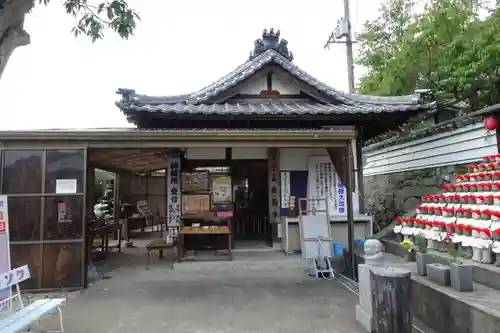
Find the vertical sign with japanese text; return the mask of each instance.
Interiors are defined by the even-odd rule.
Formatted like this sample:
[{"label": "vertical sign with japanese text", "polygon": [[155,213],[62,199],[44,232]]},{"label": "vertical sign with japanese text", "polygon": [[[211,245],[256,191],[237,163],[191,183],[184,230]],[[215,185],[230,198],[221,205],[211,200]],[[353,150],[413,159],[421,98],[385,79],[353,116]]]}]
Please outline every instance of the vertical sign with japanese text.
[{"label": "vertical sign with japanese text", "polygon": [[[309,173],[308,180],[308,198],[312,199],[316,198],[321,199],[327,199],[329,212],[331,216],[338,215],[346,215],[346,188],[342,183],[333,165],[330,160],[329,156],[308,156],[308,169]],[[315,210],[325,210],[325,201],[313,200],[311,202],[310,209]],[[356,190],[353,193],[353,208],[355,213],[359,212],[359,206],[357,203],[357,199]]]},{"label": "vertical sign with japanese text", "polygon": [[[3,274],[9,272],[11,268],[10,265],[10,247],[9,232],[8,209],[8,201],[6,195],[0,195],[0,274]],[[9,304],[1,304],[1,301],[11,296],[11,292],[10,287],[6,289],[0,290],[0,308]]]},{"label": "vertical sign with japanese text", "polygon": [[167,210],[168,226],[178,226],[180,221],[181,213],[181,187],[180,183],[181,179],[181,172],[180,174],[181,166],[181,161],[180,156],[176,155],[170,155],[168,161],[167,179],[168,193],[168,205]]}]

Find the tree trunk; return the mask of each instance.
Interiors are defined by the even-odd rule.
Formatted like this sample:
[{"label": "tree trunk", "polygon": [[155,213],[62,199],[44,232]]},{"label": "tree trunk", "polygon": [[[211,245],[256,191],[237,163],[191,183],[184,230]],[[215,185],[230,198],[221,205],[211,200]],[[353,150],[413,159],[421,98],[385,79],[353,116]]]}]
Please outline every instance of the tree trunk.
[{"label": "tree trunk", "polygon": [[411,305],[412,301],[411,284],[411,273],[406,270],[387,268],[373,268],[370,275],[372,295],[372,307],[373,333],[411,333],[412,329],[412,324]]}]

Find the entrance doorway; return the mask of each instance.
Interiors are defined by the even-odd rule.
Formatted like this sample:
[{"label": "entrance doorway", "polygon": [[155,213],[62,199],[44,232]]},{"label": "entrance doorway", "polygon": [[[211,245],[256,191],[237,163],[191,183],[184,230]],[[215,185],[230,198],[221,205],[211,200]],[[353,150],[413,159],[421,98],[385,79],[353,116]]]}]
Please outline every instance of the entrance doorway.
[{"label": "entrance doorway", "polygon": [[268,164],[267,160],[233,160],[231,163],[233,186],[233,195],[235,208],[234,212],[233,227],[233,232],[236,248],[255,248],[272,246],[272,231],[269,221],[269,204],[268,200],[269,196],[268,185]]}]

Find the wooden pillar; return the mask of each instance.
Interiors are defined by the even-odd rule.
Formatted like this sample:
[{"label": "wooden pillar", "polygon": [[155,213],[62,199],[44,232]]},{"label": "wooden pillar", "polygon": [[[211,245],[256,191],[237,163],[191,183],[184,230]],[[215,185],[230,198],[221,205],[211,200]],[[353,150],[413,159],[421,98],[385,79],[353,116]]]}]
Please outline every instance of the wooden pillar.
[{"label": "wooden pillar", "polygon": [[[85,227],[86,229],[87,221],[93,219],[95,215],[94,216],[93,208],[96,203],[94,199],[95,195],[95,167],[91,164],[87,162],[86,171],[86,216]],[[90,152],[86,153],[89,154]]]},{"label": "wooden pillar", "polygon": [[[113,199],[114,215],[114,219],[115,223],[119,223],[121,212],[121,200],[120,195],[121,197],[120,190],[120,175],[117,173],[115,173],[114,182],[114,195]],[[121,239],[121,235],[120,233],[120,237]]]},{"label": "wooden pillar", "polygon": [[412,319],[411,306],[412,302],[411,281],[411,273],[406,270],[390,268],[378,268],[372,268],[370,274],[372,298],[372,327],[373,333],[412,333]]},{"label": "wooden pillar", "polygon": [[364,203],[364,188],[363,165],[363,152],[362,154],[363,141],[362,136],[363,132],[363,128],[359,127],[357,131],[356,146],[355,144],[356,150],[356,164],[355,168],[357,173],[358,181],[358,186],[357,190],[359,199],[359,214],[364,214],[365,210]]},{"label": "wooden pillar", "polygon": [[347,141],[346,148],[346,152],[347,160],[345,164],[347,164],[346,187],[347,214],[348,234],[348,249],[350,257],[349,261],[352,272],[352,278],[355,279],[356,277],[356,262],[354,250],[354,236],[355,238],[354,225],[353,192],[354,186],[353,151],[351,141]]}]

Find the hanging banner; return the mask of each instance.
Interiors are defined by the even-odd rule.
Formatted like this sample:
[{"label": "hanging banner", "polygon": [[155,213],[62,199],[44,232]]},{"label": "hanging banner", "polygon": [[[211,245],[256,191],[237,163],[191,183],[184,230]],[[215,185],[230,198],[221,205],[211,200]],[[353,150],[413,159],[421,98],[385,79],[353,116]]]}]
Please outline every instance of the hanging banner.
[{"label": "hanging banner", "polygon": [[[307,190],[308,194],[308,198],[312,199],[316,198],[321,199],[327,199],[328,205],[328,211],[331,216],[338,215],[346,215],[346,188],[342,183],[329,157],[330,156],[308,156],[308,169],[309,173]],[[309,209],[314,210],[326,210],[325,202],[321,200],[312,200]],[[353,191],[354,210],[355,214],[359,211],[355,194]]]},{"label": "hanging banner", "polygon": [[281,215],[289,217],[297,217],[299,212],[299,199],[307,197],[307,183],[308,171],[286,171],[281,173],[281,180],[282,192],[281,190],[282,198]]},{"label": "hanging banner", "polygon": [[180,171],[181,165],[180,167],[181,160],[179,156],[169,156],[168,160],[167,181],[168,198],[167,202],[168,202],[167,212],[168,226],[178,226],[180,221],[181,211],[181,197],[180,178],[181,176]]},{"label": "hanging banner", "polygon": [[290,206],[290,172],[288,171],[282,171],[281,174],[281,208],[284,209],[288,209]]},{"label": "hanging banner", "polygon": [[[9,230],[8,207],[7,195],[0,195],[0,274],[8,273],[11,269],[10,260],[10,247]],[[1,301],[11,296],[11,288],[6,288],[8,289],[0,290],[0,309],[3,309],[9,305],[9,301],[4,304]]]}]

